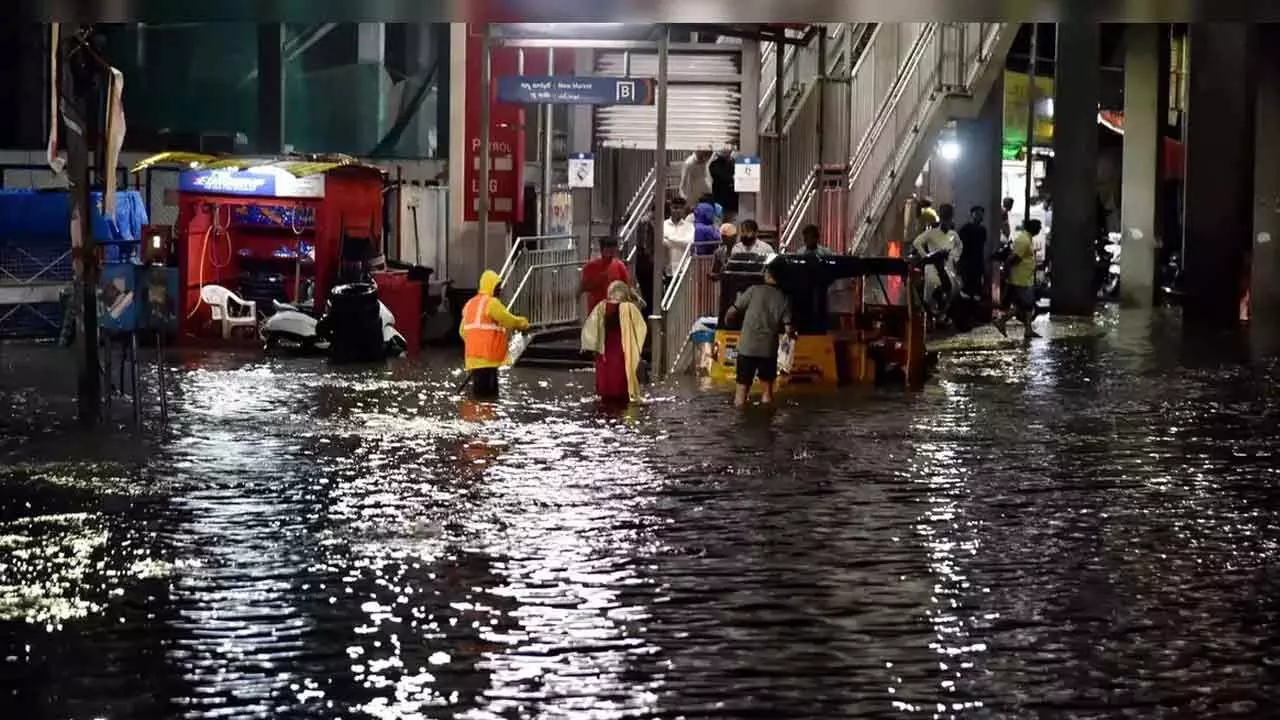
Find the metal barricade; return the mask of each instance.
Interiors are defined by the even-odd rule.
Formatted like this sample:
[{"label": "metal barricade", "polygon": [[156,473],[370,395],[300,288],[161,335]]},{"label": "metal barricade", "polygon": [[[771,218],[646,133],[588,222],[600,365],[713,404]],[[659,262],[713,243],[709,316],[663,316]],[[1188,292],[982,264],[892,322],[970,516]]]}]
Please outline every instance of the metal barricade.
[{"label": "metal barricade", "polygon": [[581,275],[581,263],[576,259],[570,261],[534,264],[528,267],[510,297],[508,307],[513,313],[527,317],[531,329],[536,330],[579,324],[583,321],[583,304],[578,293]]}]

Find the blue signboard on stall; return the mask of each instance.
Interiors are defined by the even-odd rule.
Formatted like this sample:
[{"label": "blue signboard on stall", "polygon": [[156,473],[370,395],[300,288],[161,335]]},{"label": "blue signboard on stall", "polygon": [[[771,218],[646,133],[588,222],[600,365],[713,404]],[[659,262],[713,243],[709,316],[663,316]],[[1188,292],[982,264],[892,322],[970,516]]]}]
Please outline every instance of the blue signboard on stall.
[{"label": "blue signboard on stall", "polygon": [[654,80],[647,78],[624,78],[581,76],[505,76],[497,78],[497,99],[502,102],[517,104],[613,105],[650,105],[654,103]]},{"label": "blue signboard on stall", "polygon": [[264,167],[244,170],[226,169],[209,169],[185,171],[180,174],[179,191],[185,193],[200,193],[241,196],[287,198],[323,198],[325,189],[325,179],[323,173],[300,178],[281,168]]}]

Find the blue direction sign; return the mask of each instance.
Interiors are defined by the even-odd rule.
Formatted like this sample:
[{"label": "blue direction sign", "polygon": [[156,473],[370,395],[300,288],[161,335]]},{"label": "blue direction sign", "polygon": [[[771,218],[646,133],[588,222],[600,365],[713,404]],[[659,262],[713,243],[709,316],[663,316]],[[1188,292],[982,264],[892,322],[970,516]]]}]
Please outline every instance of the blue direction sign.
[{"label": "blue direction sign", "polygon": [[502,102],[517,104],[615,105],[649,105],[654,103],[654,84],[651,78],[624,78],[581,76],[504,76],[497,78],[497,99]]}]

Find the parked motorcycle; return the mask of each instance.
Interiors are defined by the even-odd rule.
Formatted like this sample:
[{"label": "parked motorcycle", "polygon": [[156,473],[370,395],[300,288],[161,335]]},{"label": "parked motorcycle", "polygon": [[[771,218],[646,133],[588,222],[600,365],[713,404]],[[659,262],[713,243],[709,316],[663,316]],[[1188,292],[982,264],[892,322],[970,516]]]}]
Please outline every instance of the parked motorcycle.
[{"label": "parked motorcycle", "polygon": [[[273,301],[274,314],[261,325],[260,335],[268,351],[281,350],[303,355],[323,353],[330,349],[331,341],[322,330],[322,320],[290,304]],[[395,356],[405,353],[408,344],[395,327],[395,317],[387,307],[379,301],[379,310],[382,326],[384,348],[388,356]]]}]

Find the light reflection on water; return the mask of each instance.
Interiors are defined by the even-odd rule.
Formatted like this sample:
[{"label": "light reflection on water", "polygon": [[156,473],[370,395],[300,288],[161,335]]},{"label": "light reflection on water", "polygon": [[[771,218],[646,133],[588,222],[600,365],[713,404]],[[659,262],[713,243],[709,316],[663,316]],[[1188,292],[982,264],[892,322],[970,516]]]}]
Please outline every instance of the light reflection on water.
[{"label": "light reflection on water", "polygon": [[[834,397],[799,397],[772,411],[726,412],[726,397],[687,386],[664,390],[656,402],[622,413],[600,411],[589,399],[591,375],[517,372],[502,404],[484,406],[456,396],[458,377],[438,361],[329,372],[321,362],[208,356],[181,363],[171,428],[146,441],[123,431],[93,442],[60,425],[62,400],[33,401],[30,386],[0,377],[0,398],[45,413],[46,434],[31,418],[11,418],[0,446],[0,685],[16,717],[202,718],[813,717],[1257,716],[1277,701],[1280,527],[1275,521],[1275,363],[1180,344],[1157,324],[1123,315],[1105,319],[1108,335],[948,355],[932,385],[916,394],[859,389]],[[29,367],[47,369],[61,355],[32,351]]]}]

